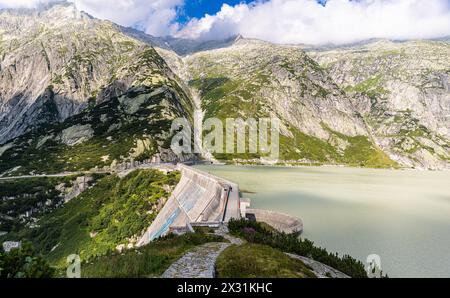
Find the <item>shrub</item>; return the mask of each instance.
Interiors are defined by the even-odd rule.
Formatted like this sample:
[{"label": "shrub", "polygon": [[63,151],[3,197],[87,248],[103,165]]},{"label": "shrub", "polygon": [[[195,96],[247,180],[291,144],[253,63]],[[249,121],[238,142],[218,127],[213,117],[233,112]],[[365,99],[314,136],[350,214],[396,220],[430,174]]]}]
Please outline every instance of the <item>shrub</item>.
[{"label": "shrub", "polygon": [[219,236],[201,233],[189,233],[179,236],[171,234],[154,241],[145,246],[135,249],[127,250],[122,253],[115,251],[110,251],[104,256],[92,258],[82,264],[82,277],[109,278],[122,278],[159,276],[175,261],[192,248],[209,242],[221,242],[225,240]]},{"label": "shrub", "polygon": [[24,243],[21,248],[11,250],[9,253],[4,252],[0,252],[0,278],[49,278],[53,276],[55,272],[41,256],[36,255],[32,245],[28,243]]},{"label": "shrub", "polygon": [[310,258],[334,268],[354,278],[367,278],[367,274],[365,270],[364,265],[361,261],[355,259],[349,255],[345,255],[341,257],[336,253],[329,253],[326,249],[314,246],[313,242],[307,239],[300,239],[296,233],[288,234],[274,230],[270,231],[265,228],[260,223],[243,219],[239,220],[231,220],[228,226],[231,234],[244,238],[251,243],[263,244],[282,251],[296,254]]}]

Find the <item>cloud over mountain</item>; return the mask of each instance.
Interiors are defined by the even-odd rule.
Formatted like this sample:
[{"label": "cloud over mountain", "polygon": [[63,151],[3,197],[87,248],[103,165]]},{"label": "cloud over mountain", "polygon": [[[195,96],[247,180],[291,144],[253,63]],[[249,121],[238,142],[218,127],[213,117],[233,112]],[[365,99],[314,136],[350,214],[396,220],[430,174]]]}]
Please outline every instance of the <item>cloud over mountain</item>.
[{"label": "cloud over mountain", "polygon": [[[98,18],[110,20],[124,26],[136,27],[150,34],[157,36],[162,36],[171,35],[177,32],[179,28],[175,21],[177,17],[179,8],[184,4],[184,0],[68,0],[67,2],[75,3],[78,9],[82,10]],[[58,0],[0,0],[0,8],[31,8],[39,6],[41,4],[46,4],[54,2],[65,2]]]},{"label": "cloud over mountain", "polygon": [[157,36],[162,36],[171,35],[178,31],[178,24],[174,21],[177,16],[177,9],[183,5],[184,0],[94,0],[75,0],[77,7],[91,14],[96,17],[110,20],[125,26],[135,26],[150,34]]},{"label": "cloud over mountain", "polygon": [[[147,33],[157,36],[169,35],[188,38],[197,38],[206,40],[225,38],[240,33],[247,37],[258,38],[278,43],[293,43],[322,44],[331,43],[340,44],[374,38],[405,39],[434,38],[450,35],[450,0],[328,0],[324,6],[315,0],[258,0],[249,4],[244,3],[233,6],[226,4],[216,14],[192,19],[186,24],[176,22],[186,1],[194,0],[70,0],[76,3],[77,7],[99,18],[108,19],[121,25],[138,27]],[[40,3],[52,2],[52,0],[0,0],[0,7],[32,7]]]},{"label": "cloud over mountain", "polygon": [[240,33],[247,37],[253,37],[280,43],[298,43],[317,44],[334,43],[339,44],[373,38],[408,39],[419,38],[435,38],[450,35],[450,1],[446,0],[362,0],[358,1],[338,0],[329,0],[325,6],[311,0],[272,0],[250,4],[242,4],[232,7],[225,4],[219,12],[212,16],[207,15],[200,19],[193,19],[177,34],[184,37],[208,39]]}]

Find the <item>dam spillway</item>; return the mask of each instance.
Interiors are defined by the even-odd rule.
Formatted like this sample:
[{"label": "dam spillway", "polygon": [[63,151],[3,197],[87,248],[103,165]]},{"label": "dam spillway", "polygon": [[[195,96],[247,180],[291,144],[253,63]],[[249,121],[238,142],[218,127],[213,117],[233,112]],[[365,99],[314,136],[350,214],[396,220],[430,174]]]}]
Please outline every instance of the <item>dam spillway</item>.
[{"label": "dam spillway", "polygon": [[181,178],[172,194],[151,225],[138,242],[138,246],[144,245],[158,238],[167,234],[171,231],[179,229],[192,229],[192,225],[219,225],[227,222],[233,218],[238,219],[241,217],[240,210],[240,204],[239,185],[205,172],[185,165],[180,164],[176,167],[181,173]]}]

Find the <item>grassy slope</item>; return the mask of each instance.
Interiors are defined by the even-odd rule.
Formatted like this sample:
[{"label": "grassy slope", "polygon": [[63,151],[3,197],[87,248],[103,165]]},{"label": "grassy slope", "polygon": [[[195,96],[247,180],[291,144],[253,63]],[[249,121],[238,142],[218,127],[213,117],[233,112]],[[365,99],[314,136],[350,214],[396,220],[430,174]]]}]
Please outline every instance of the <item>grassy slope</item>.
[{"label": "grassy slope", "polygon": [[120,278],[160,276],[171,264],[189,250],[196,246],[209,242],[220,242],[224,239],[218,236],[208,235],[202,233],[188,234],[180,236],[171,235],[157,240],[145,246],[135,250],[130,250],[121,254],[117,253],[111,253],[105,256],[97,258],[82,264],[82,277]]},{"label": "grassy slope", "polygon": [[[32,241],[38,251],[46,256],[53,265],[64,267],[66,256],[74,253],[79,254],[83,260],[102,255],[113,249],[119,244],[127,244],[129,238],[141,234],[151,223],[157,214],[156,206],[160,198],[168,197],[167,186],[173,186],[179,181],[179,174],[175,172],[167,175],[155,170],[138,170],[121,179],[115,176],[108,176],[99,180],[96,186],[86,191],[81,195],[53,212],[40,219],[38,228],[26,229],[16,233],[7,234],[8,239],[27,240]],[[90,233],[96,233],[96,237],[91,237]]]},{"label": "grassy slope", "polygon": [[233,220],[229,222],[229,229],[231,234],[240,237],[253,244],[267,245],[274,249],[307,257],[327,265],[340,271],[351,277],[358,278],[368,277],[363,263],[348,255],[340,256],[336,253],[331,253],[323,248],[315,246],[313,242],[306,239],[300,239],[296,233],[290,234],[282,233],[272,229],[268,229],[267,226],[260,223],[246,220]]},{"label": "grassy slope", "polygon": [[240,246],[233,245],[226,249],[219,257],[216,264],[218,277],[223,278],[312,278],[316,276],[307,268],[304,263],[299,260],[292,259],[282,252],[265,245],[253,244],[248,243]]}]

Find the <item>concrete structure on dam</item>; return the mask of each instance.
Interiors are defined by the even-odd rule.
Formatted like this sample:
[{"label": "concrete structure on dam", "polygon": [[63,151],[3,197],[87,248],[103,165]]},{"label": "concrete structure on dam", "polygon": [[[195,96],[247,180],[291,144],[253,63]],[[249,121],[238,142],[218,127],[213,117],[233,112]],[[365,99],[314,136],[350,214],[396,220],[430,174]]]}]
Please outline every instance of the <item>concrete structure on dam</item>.
[{"label": "concrete structure on dam", "polygon": [[282,213],[268,210],[254,209],[247,208],[245,211],[245,215],[247,219],[254,220],[259,222],[263,222],[269,225],[279,231],[287,233],[299,233],[303,232],[303,221],[299,218],[295,217]]},{"label": "concrete structure on dam", "polygon": [[237,219],[241,218],[241,205],[238,185],[229,181],[209,174],[200,170],[180,164],[176,167],[182,174],[181,179],[170,197],[152,224],[139,241],[138,246],[144,245],[155,239],[165,235],[170,232],[193,230],[192,226],[219,226],[233,218]]}]

